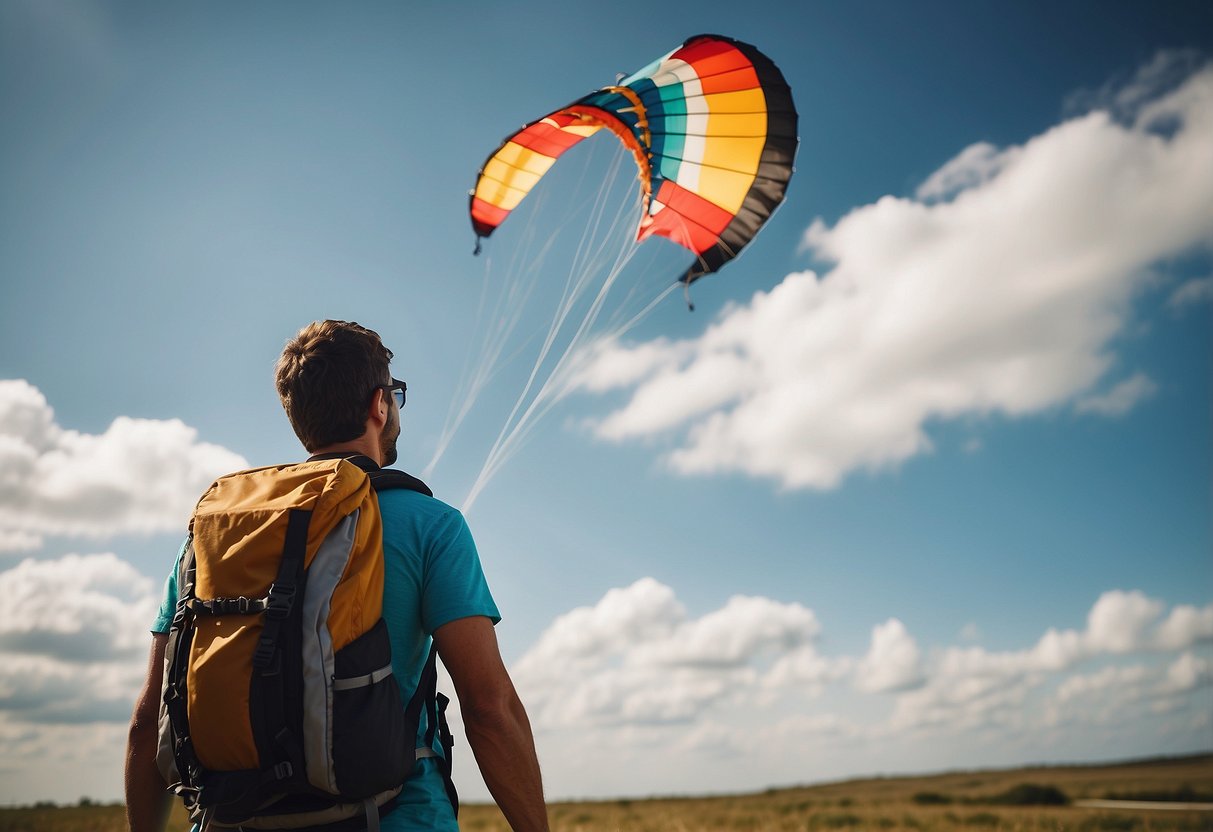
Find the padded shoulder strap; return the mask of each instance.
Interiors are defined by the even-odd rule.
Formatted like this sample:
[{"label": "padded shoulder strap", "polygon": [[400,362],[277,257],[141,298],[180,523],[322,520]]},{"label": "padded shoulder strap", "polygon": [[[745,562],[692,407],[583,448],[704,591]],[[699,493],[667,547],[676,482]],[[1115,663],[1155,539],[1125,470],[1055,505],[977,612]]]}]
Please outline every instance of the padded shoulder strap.
[{"label": "padded shoulder strap", "polygon": [[367,456],[352,452],[336,452],[313,455],[308,461],[331,459],[345,459],[360,468],[368,474],[372,486],[377,492],[392,489],[403,489],[415,491],[433,497],[432,491],[423,481],[405,472],[393,469],[383,469]]},{"label": "padded shoulder strap", "polygon": [[367,472],[372,486],[377,492],[397,488],[415,491],[432,497],[433,493],[426,484],[419,479],[405,472],[393,469],[379,469]]}]

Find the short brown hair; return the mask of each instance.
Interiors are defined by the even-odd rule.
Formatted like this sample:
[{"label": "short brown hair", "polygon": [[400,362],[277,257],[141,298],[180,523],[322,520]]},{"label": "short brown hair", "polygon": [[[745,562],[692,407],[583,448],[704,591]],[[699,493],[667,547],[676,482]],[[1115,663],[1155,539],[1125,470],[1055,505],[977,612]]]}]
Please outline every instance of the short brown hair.
[{"label": "short brown hair", "polygon": [[364,434],[370,398],[376,387],[389,382],[389,363],[393,355],[383,344],[377,333],[353,322],[327,320],[307,325],[292,339],[287,342],[275,368],[276,387],[285,411],[297,436],[308,451],[355,439]]}]

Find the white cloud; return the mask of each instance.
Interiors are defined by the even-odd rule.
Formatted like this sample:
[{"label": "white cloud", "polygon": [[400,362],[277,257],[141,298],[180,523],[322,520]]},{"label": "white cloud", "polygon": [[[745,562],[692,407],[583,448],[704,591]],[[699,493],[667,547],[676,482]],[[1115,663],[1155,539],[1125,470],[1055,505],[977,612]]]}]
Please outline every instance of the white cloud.
[{"label": "white cloud", "polygon": [[1031,648],[1015,651],[992,652],[979,647],[953,647],[943,651],[938,661],[937,674],[950,677],[977,675],[1010,676],[1066,670],[1080,662],[1097,656],[1149,651],[1175,651],[1187,649],[1213,639],[1213,603],[1201,608],[1184,605],[1176,606],[1165,619],[1160,619],[1165,606],[1162,601],[1149,598],[1139,591],[1111,590],[1102,594],[1092,607],[1084,631],[1049,628]]},{"label": "white cloud", "polygon": [[880,692],[902,690],[920,685],[924,679],[921,664],[921,654],[916,641],[907,631],[901,621],[893,617],[886,622],[873,628],[870,649],[857,665],[855,677],[856,687],[867,692]]},{"label": "white cloud", "polygon": [[625,589],[610,589],[596,606],[577,608],[557,618],[541,636],[537,643],[518,661],[517,668],[523,674],[536,679],[563,676],[566,666],[595,665],[607,657],[619,654],[643,640],[667,637],[685,617],[685,610],[676,599],[672,590],[651,578],[643,578]]},{"label": "white cloud", "polygon": [[1014,727],[1021,724],[1024,714],[1023,706],[1035,680],[1021,676],[1000,677],[991,675],[975,675],[948,679],[946,683],[933,679],[929,685],[899,695],[886,726],[880,726],[879,730],[892,735],[933,733],[938,736],[984,730],[995,726]]},{"label": "white cloud", "polygon": [[127,727],[136,695],[144,678],[151,639],[149,629],[160,600],[160,584],[140,574],[131,564],[111,553],[71,554],[52,559],[27,559],[0,571],[0,698],[0,795],[5,802],[26,802],[36,799],[73,800],[83,795],[104,799],[119,798]]},{"label": "white cloud", "polygon": [[1158,619],[1164,607],[1161,601],[1149,598],[1139,591],[1127,592],[1115,590],[1104,593],[1092,608],[1088,616],[1085,644],[1090,652],[1125,653],[1140,649],[1147,644],[1146,632]]},{"label": "white cloud", "polygon": [[34,726],[127,721],[145,665],[150,639],[148,631],[159,602],[159,587],[117,556],[109,554],[68,555],[52,560],[25,560],[0,574],[0,596],[7,600],[0,608],[0,710],[12,718]]},{"label": "white cloud", "polygon": [[[801,605],[739,595],[700,617],[690,617],[669,587],[647,577],[626,588],[610,590],[598,603],[560,616],[511,670],[540,735],[584,736],[584,742],[628,754],[620,738],[630,729],[643,729],[650,741],[666,740],[707,752],[743,748],[771,724],[795,725],[798,737],[825,734],[857,741],[961,735],[986,732],[1043,731],[1081,721],[1107,723],[1130,706],[1173,708],[1210,677],[1210,660],[1199,654],[1179,659],[1163,670],[1117,664],[1120,656],[1199,650],[1213,628],[1213,603],[1201,609],[1181,605],[1172,609],[1139,591],[1108,590],[1091,606],[1084,629],[1048,628],[1034,644],[1017,650],[991,651],[976,646],[936,648],[926,654],[900,620],[892,618],[872,628],[870,646],[862,656],[824,655],[818,645],[822,627],[813,611]],[[759,708],[771,718],[722,728],[738,709]],[[896,694],[886,718],[872,715],[877,694]],[[1074,672],[1094,659],[1113,664],[1086,675]],[[1060,686],[1052,697],[1043,695],[1051,681]],[[1103,696],[1099,710],[1089,703]]]},{"label": "white cloud", "polygon": [[[1178,605],[1163,619],[1164,603],[1139,591],[1112,590],[1102,594],[1089,611],[1085,630],[1049,628],[1033,647],[1013,651],[993,652],[977,647],[943,649],[929,670],[924,688],[899,696],[890,726],[895,731],[921,730],[925,727],[951,725],[972,727],[1009,724],[1019,718],[1016,711],[1032,690],[1092,659],[1147,652],[1170,652],[1192,648],[1213,637],[1213,602],[1202,609]],[[1067,703],[1084,693],[1107,689],[1130,678],[1146,679],[1147,671],[1112,666],[1089,676],[1075,675],[1064,679],[1046,720],[1054,723],[1074,716]],[[1101,712],[1100,721],[1106,721],[1128,704],[1167,694],[1164,690],[1129,689],[1124,684]]]},{"label": "white cloud", "polygon": [[1104,416],[1120,416],[1132,409],[1138,403],[1152,396],[1157,390],[1157,384],[1142,373],[1138,373],[1118,383],[1105,392],[1088,395],[1077,400],[1075,410],[1080,413],[1089,413]]},{"label": "white cloud", "polygon": [[1181,310],[1197,305],[1213,301],[1213,275],[1201,278],[1192,279],[1183,283],[1175,289],[1168,300],[1168,304],[1172,309]]},{"label": "white cloud", "polygon": [[980,185],[992,178],[1013,161],[1018,152],[1016,148],[1002,153],[992,144],[981,142],[970,146],[930,176],[915,192],[918,199],[923,200],[947,198]]},{"label": "white cloud", "polygon": [[196,499],[217,475],[248,466],[243,458],[219,446],[197,441],[197,431],[181,422],[118,417],[103,434],[91,435],[65,429],[55,424],[53,411],[40,391],[24,380],[0,380],[0,551],[35,548],[46,535],[100,537],[123,533],[183,530]]},{"label": "white cloud", "polygon": [[804,238],[818,257],[835,265],[825,275],[801,272],[723,313],[699,338],[628,345],[610,340],[594,346],[578,381],[585,390],[630,389],[630,400],[594,424],[598,436],[615,441],[662,436],[676,443],[664,461],[683,474],[738,472],[771,479],[788,488],[833,489],[852,471],[886,469],[932,449],[928,423],[997,414],[1019,418],[1070,404],[1093,413],[1121,413],[1152,391],[1146,376],[1136,376],[1102,394],[1096,392],[1115,363],[1114,341],[1130,322],[1132,298],[1150,284],[1151,265],[1209,243],[1213,233],[1213,67],[1204,66],[1163,98],[1143,103],[1135,92],[1135,119],[1127,124],[1095,111],[1056,126],[1020,146],[999,150],[983,144],[969,148],[924,183],[922,196],[942,196],[960,188],[950,200],[932,203],[890,196],[852,211],[831,227],[815,221]]},{"label": "white cloud", "polygon": [[155,584],[118,557],[110,553],[84,556],[72,554],[55,560],[25,560],[0,574],[0,597],[7,599],[0,607],[0,648],[15,653],[50,655],[64,661],[95,661],[129,656],[146,650],[146,633],[158,604]]},{"label": "white cloud", "polygon": [[1066,703],[1077,699],[1088,698],[1095,694],[1104,696],[1110,691],[1124,691],[1141,685],[1149,680],[1151,675],[1150,669],[1142,665],[1123,667],[1113,666],[1106,667],[1092,674],[1076,674],[1068,678],[1058,687],[1055,698],[1059,703]]},{"label": "white cloud", "polygon": [[626,588],[610,590],[596,606],[579,608],[556,619],[512,669],[517,683],[527,696],[528,706],[537,710],[534,720],[541,729],[635,722],[679,722],[694,719],[713,704],[759,690],[762,663],[788,657],[816,637],[820,627],[812,611],[798,604],[785,604],[768,599],[739,596],[729,599],[721,609],[690,619],[671,589],[647,577]]},{"label": "white cloud", "polygon": [[1155,645],[1158,649],[1169,650],[1185,649],[1196,644],[1213,641],[1213,603],[1200,609],[1190,605],[1182,605],[1175,607],[1163,622],[1159,625],[1155,634]]},{"label": "white cloud", "polygon": [[1213,662],[1206,658],[1200,657],[1191,652],[1185,652],[1168,667],[1165,680],[1162,686],[1163,690],[1168,693],[1182,693],[1213,685]]},{"label": "white cloud", "polygon": [[777,654],[804,644],[816,636],[820,628],[813,612],[797,604],[783,604],[764,598],[735,596],[721,609],[680,625],[666,638],[639,644],[631,658],[638,663],[662,666],[735,667],[744,665],[763,655]]},{"label": "white cloud", "polygon": [[1139,664],[1126,666],[1109,665],[1089,674],[1077,673],[1063,680],[1047,704],[1046,717],[1051,725],[1086,723],[1109,725],[1132,718],[1134,711],[1146,710],[1152,713],[1165,714],[1183,710],[1191,701],[1185,696],[1213,684],[1213,661],[1187,651],[1164,667]]},{"label": "white cloud", "polygon": [[843,678],[853,671],[855,661],[849,657],[829,657],[821,655],[814,645],[808,644],[791,651],[776,661],[761,682],[769,690],[794,689],[813,695],[820,693],[823,685]]},{"label": "white cloud", "polygon": [[1095,110],[1107,112],[1120,121],[1131,123],[1141,120],[1141,113],[1181,85],[1207,61],[1209,57],[1194,49],[1160,49],[1149,61],[1137,68],[1130,79],[1112,79],[1097,90],[1081,90],[1071,94],[1066,103],[1066,110],[1071,113],[1082,114]]}]

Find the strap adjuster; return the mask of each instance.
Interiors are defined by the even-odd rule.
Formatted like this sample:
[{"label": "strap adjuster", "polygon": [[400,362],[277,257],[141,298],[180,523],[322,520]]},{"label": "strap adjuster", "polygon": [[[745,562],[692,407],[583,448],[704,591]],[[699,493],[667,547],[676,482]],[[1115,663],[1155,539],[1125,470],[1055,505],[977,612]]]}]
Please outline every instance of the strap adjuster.
[{"label": "strap adjuster", "polygon": [[262,676],[275,676],[281,671],[281,658],[273,641],[269,641],[263,638],[256,649],[253,656],[253,666],[259,670]]}]

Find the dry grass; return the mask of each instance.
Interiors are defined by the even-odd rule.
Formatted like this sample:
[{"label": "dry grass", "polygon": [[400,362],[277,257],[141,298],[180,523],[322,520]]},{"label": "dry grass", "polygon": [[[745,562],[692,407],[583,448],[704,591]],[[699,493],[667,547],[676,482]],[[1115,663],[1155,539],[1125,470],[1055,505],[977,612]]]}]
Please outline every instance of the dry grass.
[{"label": "dry grass", "polygon": [[[1111,766],[1045,767],[999,771],[957,772],[926,777],[880,778],[768,791],[760,794],[696,798],[628,800],[550,804],[549,812],[554,832],[697,832],[704,830],[802,832],[821,830],[874,830],[926,832],[972,829],[1032,832],[1146,830],[1183,832],[1213,830],[1213,812],[1090,809],[1073,806],[1005,806],[988,802],[1018,785],[1026,783],[1054,786],[1072,800],[1101,799],[1113,793],[1175,792],[1186,786],[1199,792],[1213,792],[1213,755],[1172,760]],[[468,805],[460,812],[461,828],[469,832],[505,832],[509,829],[495,806]],[[925,806],[914,797],[925,794],[935,794],[950,802]]]},{"label": "dry grass", "polygon": [[[923,777],[875,778],[733,796],[552,803],[549,808],[553,829],[557,832],[694,832],[702,830],[797,832],[865,830],[929,832],[955,832],[968,829],[1012,832],[1117,832],[1123,830],[1154,832],[1190,832],[1213,830],[1213,812],[1090,809],[1074,806],[1008,806],[990,802],[1013,787],[1028,783],[1060,788],[1071,801],[1105,798],[1112,794],[1177,793],[1183,788],[1203,794],[1213,793],[1213,755],[1110,766],[1046,767],[996,771],[959,772]],[[0,832],[120,832],[126,828],[122,806],[93,806],[56,808],[0,809]],[[509,829],[495,805],[465,805],[460,814],[461,828],[467,832],[504,832]],[[188,830],[184,814],[178,806],[169,825],[170,830]]]},{"label": "dry grass", "polygon": [[[128,828],[126,822],[125,807],[121,804],[84,806],[19,808],[0,808],[0,832],[125,832]],[[182,806],[174,805],[167,828],[171,832],[187,832],[190,828],[187,816]]]}]

